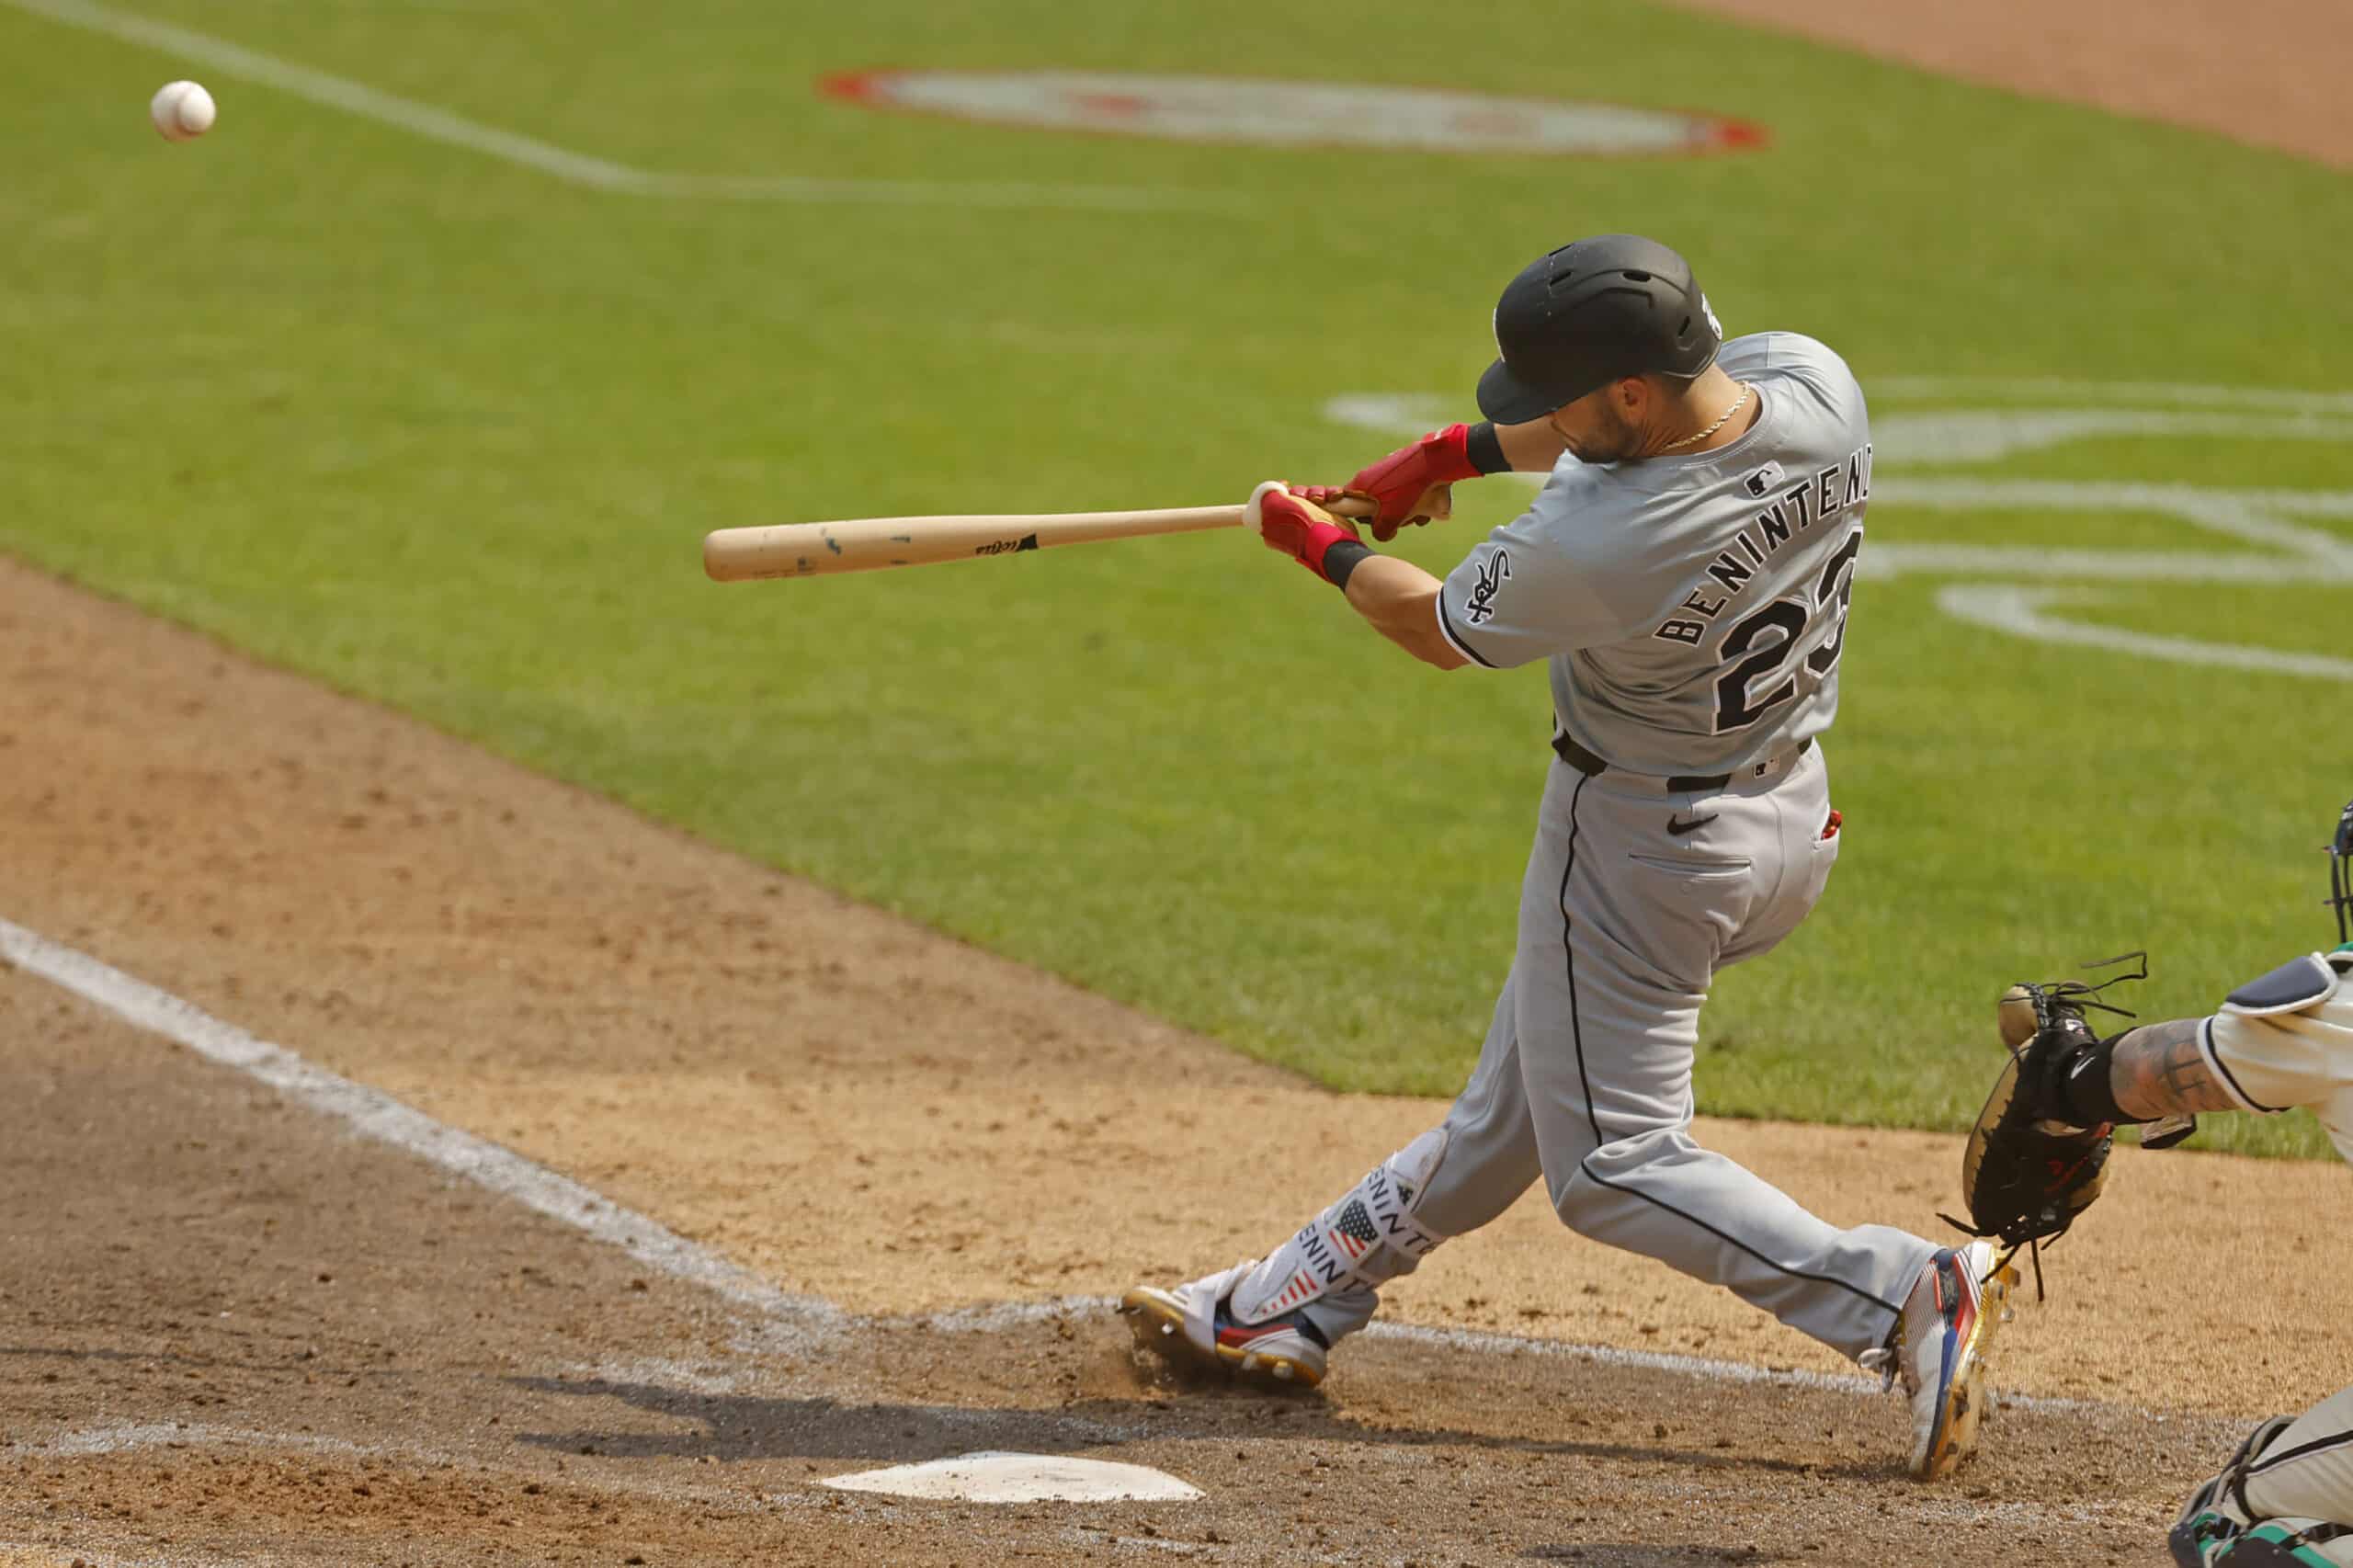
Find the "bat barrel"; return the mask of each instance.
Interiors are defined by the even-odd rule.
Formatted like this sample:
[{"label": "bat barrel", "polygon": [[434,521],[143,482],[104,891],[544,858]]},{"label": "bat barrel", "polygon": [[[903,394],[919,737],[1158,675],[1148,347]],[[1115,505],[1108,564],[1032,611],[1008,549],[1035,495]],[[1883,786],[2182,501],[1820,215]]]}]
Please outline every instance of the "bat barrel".
[{"label": "bat barrel", "polygon": [[820,575],[1017,554],[1070,543],[1239,526],[1244,518],[1239,506],[1102,513],[934,516],[847,519],[719,529],[705,536],[702,559],[708,576],[722,582]]}]

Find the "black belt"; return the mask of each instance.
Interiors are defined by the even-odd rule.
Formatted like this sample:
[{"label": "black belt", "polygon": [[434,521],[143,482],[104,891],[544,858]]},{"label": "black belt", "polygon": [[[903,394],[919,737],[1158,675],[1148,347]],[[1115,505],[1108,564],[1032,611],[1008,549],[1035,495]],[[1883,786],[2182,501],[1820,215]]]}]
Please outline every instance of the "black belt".
[{"label": "black belt", "polygon": [[[1602,774],[1609,765],[1603,759],[1578,744],[1564,731],[1554,734],[1552,744],[1559,757],[1589,778]],[[1664,781],[1666,793],[1698,792],[1720,789],[1732,781],[1733,773],[1702,776],[1670,776]],[[1797,745],[1790,756],[1802,756],[1812,745],[1810,736]],[[1755,771],[1761,776],[1772,764],[1756,765]]]}]

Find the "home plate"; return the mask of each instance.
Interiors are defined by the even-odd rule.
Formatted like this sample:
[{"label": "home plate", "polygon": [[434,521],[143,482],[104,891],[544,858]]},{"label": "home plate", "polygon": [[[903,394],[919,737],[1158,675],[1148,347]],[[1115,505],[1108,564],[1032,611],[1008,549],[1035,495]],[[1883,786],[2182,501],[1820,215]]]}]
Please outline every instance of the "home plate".
[{"label": "home plate", "polygon": [[1161,1471],[1136,1465],[1070,1457],[1001,1451],[982,1451],[934,1460],[833,1477],[820,1483],[826,1487],[911,1497],[998,1503],[1189,1500],[1202,1495],[1198,1489]]}]

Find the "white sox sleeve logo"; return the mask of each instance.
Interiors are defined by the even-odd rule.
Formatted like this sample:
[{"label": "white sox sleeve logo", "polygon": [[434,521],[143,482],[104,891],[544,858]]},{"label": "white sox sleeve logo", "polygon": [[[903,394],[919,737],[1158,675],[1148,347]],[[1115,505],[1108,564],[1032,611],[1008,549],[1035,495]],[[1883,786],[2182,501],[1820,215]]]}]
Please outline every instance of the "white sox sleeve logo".
[{"label": "white sox sleeve logo", "polygon": [[1475,582],[1465,610],[1465,619],[1473,625],[1485,624],[1495,613],[1494,602],[1503,582],[1512,576],[1508,551],[1499,548],[1489,560],[1478,568]]}]

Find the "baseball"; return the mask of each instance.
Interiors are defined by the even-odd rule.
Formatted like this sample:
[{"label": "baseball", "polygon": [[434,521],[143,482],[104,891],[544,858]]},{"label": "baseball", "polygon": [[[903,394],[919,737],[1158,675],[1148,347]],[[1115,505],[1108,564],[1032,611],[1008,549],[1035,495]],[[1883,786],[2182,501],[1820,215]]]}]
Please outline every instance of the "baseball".
[{"label": "baseball", "polygon": [[2024,986],[2013,984],[2004,994],[1999,1003],[2000,1032],[2005,1044],[2014,1050],[2021,1047],[2036,1034],[2040,1025],[2031,997]]},{"label": "baseball", "polygon": [[206,88],[194,81],[179,80],[165,84],[151,99],[151,119],[157,131],[168,141],[179,142],[192,139],[206,132],[214,123],[216,112],[213,99]]}]

